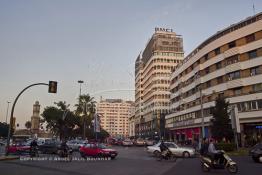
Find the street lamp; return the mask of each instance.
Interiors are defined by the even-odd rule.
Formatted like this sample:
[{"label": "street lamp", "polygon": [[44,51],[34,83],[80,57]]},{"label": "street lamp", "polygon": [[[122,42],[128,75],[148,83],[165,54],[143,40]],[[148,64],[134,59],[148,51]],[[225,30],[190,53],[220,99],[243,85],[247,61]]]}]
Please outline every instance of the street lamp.
[{"label": "street lamp", "polygon": [[202,89],[200,86],[200,97],[201,111],[201,117],[202,121],[201,121],[202,135],[202,140],[205,136],[205,133],[204,120],[203,103],[203,98]]},{"label": "street lamp", "polygon": [[81,95],[81,86],[83,82],[84,84],[84,81],[82,80],[78,80],[78,82],[80,85],[80,97]]},{"label": "street lamp", "polygon": [[7,100],[8,105],[7,106],[6,119],[5,121],[7,125],[8,112],[9,108],[9,106],[10,102],[8,101]]}]

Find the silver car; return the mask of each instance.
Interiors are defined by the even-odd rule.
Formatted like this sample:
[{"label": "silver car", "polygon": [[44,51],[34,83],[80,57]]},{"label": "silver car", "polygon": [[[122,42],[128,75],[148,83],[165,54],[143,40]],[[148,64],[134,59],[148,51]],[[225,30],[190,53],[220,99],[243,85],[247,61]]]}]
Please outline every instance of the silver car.
[{"label": "silver car", "polygon": [[[194,157],[195,155],[195,150],[193,148],[181,147],[180,147],[173,142],[164,142],[165,144],[169,149],[172,153],[180,157]],[[147,152],[150,154],[154,154],[152,155],[156,156],[161,153],[160,148],[161,147],[159,147],[161,143],[160,142],[152,146],[147,146]]]},{"label": "silver car", "polygon": [[81,146],[83,146],[88,143],[88,141],[82,140],[71,140],[67,142],[67,146],[73,150],[76,151],[78,151]]}]

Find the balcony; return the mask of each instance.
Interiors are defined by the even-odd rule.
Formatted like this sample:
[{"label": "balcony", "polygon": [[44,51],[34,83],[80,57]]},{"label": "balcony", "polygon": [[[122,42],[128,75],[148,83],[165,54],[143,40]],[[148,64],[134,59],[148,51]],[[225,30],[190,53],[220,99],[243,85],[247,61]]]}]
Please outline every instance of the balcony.
[{"label": "balcony", "polygon": [[201,78],[198,78],[194,80],[195,86],[199,85],[201,82]]},{"label": "balcony", "polygon": [[231,64],[226,66],[225,69],[226,73],[228,73],[236,71],[241,69],[241,63],[239,62],[235,62],[237,63]]},{"label": "balcony", "polygon": [[234,80],[231,80],[227,82],[227,88],[229,89],[243,86],[244,84],[242,79],[238,79]]},{"label": "balcony", "polygon": [[224,56],[225,58],[235,55],[239,53],[239,48],[237,47],[233,47],[235,48],[232,48],[224,52]]}]

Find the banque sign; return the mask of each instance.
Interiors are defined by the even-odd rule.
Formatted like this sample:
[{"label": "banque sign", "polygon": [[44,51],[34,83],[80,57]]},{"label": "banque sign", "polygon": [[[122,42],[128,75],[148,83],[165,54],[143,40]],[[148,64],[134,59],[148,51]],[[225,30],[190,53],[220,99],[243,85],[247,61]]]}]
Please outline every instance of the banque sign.
[{"label": "banque sign", "polygon": [[157,31],[168,32],[173,32],[173,29],[164,28],[160,28],[156,27],[155,29],[156,33]]}]

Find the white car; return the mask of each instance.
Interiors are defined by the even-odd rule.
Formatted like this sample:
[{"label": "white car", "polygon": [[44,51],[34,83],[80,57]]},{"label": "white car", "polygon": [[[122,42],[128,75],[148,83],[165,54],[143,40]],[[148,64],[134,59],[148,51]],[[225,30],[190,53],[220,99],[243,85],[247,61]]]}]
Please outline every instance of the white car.
[{"label": "white car", "polygon": [[133,142],[129,139],[125,139],[122,143],[123,146],[132,146],[133,144]]},{"label": "white car", "polygon": [[84,140],[71,140],[67,142],[67,146],[73,150],[76,151],[78,151],[80,147],[81,147],[88,143],[88,141]]},{"label": "white car", "polygon": [[[173,142],[164,142],[165,144],[169,149],[172,153],[180,157],[194,157],[195,155],[195,150],[191,148],[181,147],[180,147]],[[147,146],[147,152],[150,154],[154,154],[152,155],[156,156],[161,153],[160,148],[161,147],[159,147],[161,143],[160,142],[152,146]]]}]

